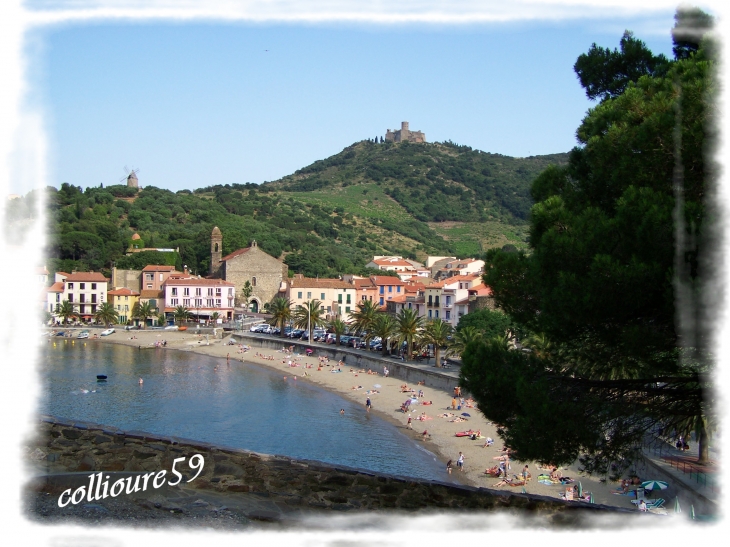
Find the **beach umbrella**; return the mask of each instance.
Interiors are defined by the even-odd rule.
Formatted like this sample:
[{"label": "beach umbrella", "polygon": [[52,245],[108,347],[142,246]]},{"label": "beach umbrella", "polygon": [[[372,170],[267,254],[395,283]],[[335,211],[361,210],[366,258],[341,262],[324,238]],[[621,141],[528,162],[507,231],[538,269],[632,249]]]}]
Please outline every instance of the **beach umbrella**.
[{"label": "beach umbrella", "polygon": [[379,384],[374,384],[373,388],[374,387],[375,388],[379,388],[382,386]]},{"label": "beach umbrella", "polygon": [[471,417],[469,413],[468,413],[465,412],[460,415],[467,417]]},{"label": "beach umbrella", "polygon": [[582,483],[579,480],[578,487],[578,497],[582,497],[583,495]]},{"label": "beach umbrella", "polygon": [[668,483],[663,481],[651,480],[649,481],[645,481],[640,484],[646,490],[663,490],[668,488]]},{"label": "beach umbrella", "polygon": [[681,509],[678,497],[675,497],[674,512],[678,514],[679,513],[681,513]]},{"label": "beach umbrella", "polygon": [[527,493],[525,488],[526,487],[522,486],[522,493],[525,494]]},{"label": "beach umbrella", "polygon": [[691,519],[694,520],[695,520],[695,512],[694,507],[695,506],[691,505],[690,514]]},{"label": "beach umbrella", "polygon": [[419,404],[419,402],[417,398],[414,398],[410,399],[410,401],[412,404]]}]

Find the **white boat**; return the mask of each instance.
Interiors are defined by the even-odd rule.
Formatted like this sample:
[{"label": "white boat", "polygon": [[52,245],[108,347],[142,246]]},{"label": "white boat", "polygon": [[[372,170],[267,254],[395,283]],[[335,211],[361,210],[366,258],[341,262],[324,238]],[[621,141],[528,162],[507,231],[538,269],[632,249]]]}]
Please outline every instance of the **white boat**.
[{"label": "white boat", "polygon": [[110,328],[105,330],[100,333],[100,336],[106,336],[110,335],[115,332],[115,330],[114,328]]},{"label": "white boat", "polygon": [[83,330],[78,334],[76,338],[79,339],[84,339],[89,338],[89,331],[87,330]]}]

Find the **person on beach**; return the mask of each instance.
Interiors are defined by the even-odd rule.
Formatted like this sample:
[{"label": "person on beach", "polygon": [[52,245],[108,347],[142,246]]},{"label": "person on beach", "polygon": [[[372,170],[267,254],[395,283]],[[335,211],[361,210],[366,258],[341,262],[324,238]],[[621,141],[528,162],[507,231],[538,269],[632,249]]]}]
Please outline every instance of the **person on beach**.
[{"label": "person on beach", "polygon": [[448,474],[451,474],[452,470],[452,460],[449,460],[446,465],[446,469]]},{"label": "person on beach", "polygon": [[409,415],[407,423],[407,427],[410,429],[412,429],[412,420],[410,416]]},{"label": "person on beach", "polygon": [[366,411],[369,412],[371,408],[371,401],[369,397],[368,397],[366,401]]},{"label": "person on beach", "polygon": [[456,410],[456,408],[457,402],[455,396],[452,400],[452,410]]},{"label": "person on beach", "polygon": [[459,452],[459,457],[457,460],[457,466],[460,470],[460,471],[464,472],[464,456],[462,452]]},{"label": "person on beach", "polygon": [[522,475],[524,483],[528,483],[526,482],[531,478],[531,474],[529,471],[528,465],[525,465],[522,471]]},{"label": "person on beach", "polygon": [[143,384],[143,379],[140,377],[138,382],[140,386],[141,385]]},{"label": "person on beach", "polygon": [[430,437],[430,436],[427,430],[424,430],[422,434],[422,440],[425,441],[426,441],[427,438]]}]

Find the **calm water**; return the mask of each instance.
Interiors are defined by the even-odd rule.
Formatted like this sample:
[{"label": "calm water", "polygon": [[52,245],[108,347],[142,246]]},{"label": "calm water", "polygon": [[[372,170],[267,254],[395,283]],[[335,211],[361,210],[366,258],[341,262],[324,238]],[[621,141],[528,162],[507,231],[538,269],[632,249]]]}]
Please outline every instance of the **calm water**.
[{"label": "calm water", "polygon": [[[362,406],[306,382],[283,379],[283,375],[256,365],[232,361],[229,366],[222,360],[191,353],[158,349],[140,350],[125,346],[78,341],[73,344],[59,340],[55,347],[49,342],[40,371],[45,381],[46,398],[40,404],[40,413],[114,426],[126,430],[136,429],[158,434],[171,435],[271,454],[316,460],[387,473],[453,482],[435,456],[404,435],[393,425],[365,411]],[[108,382],[97,383],[96,374],[107,374]],[[144,378],[144,385],[137,384],[140,377]]]}]

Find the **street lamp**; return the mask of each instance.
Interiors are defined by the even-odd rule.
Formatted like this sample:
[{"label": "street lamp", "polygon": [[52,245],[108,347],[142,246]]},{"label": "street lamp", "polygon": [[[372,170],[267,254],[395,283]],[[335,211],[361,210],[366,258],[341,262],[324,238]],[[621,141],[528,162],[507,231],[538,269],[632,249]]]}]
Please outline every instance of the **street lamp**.
[{"label": "street lamp", "polygon": [[312,343],[311,336],[311,300],[310,300],[307,307],[308,313],[308,328],[307,332],[308,334],[308,338],[307,340],[310,345]]}]

